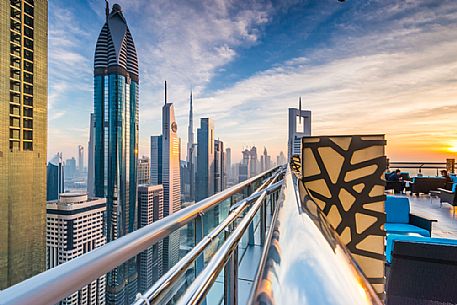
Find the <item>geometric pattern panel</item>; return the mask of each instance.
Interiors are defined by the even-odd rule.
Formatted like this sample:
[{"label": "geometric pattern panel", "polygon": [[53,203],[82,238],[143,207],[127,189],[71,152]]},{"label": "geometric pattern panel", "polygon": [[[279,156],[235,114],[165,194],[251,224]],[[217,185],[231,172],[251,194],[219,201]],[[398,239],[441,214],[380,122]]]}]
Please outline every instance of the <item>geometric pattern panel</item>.
[{"label": "geometric pattern panel", "polygon": [[385,188],[384,173],[386,166],[386,160],[384,149],[386,142],[383,135],[368,135],[366,136],[338,136],[304,137],[302,141],[302,157],[301,164],[302,182],[309,195],[322,210],[328,221],[357,262],[376,292],[381,296],[384,292],[384,264],[385,260],[384,249],[385,232],[383,227],[385,222],[385,211],[384,206],[385,196],[384,192]]}]

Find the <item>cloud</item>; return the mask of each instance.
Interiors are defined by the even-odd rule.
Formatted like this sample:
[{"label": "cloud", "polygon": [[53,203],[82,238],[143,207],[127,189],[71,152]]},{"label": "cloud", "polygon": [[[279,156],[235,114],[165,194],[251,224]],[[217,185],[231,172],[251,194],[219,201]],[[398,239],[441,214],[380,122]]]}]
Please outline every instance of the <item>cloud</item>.
[{"label": "cloud", "polygon": [[[457,109],[454,105],[457,101],[457,61],[455,54],[457,39],[454,33],[457,28],[455,23],[438,24],[442,19],[455,14],[455,5],[453,12],[447,5],[430,13],[419,12],[384,26],[384,31],[373,32],[348,40],[340,37],[333,40],[334,47],[289,60],[275,67],[259,73],[232,86],[209,95],[199,102],[199,108],[204,114],[215,117],[217,134],[239,150],[248,142],[258,139],[273,149],[274,154],[285,148],[287,133],[287,107],[296,107],[298,96],[303,96],[303,107],[313,111],[313,133],[321,134],[386,133],[390,143],[388,152],[394,156],[403,156],[408,149],[420,149],[425,157],[433,144],[441,148],[449,141],[456,138],[454,125]],[[398,14],[407,7],[388,8],[388,13]],[[423,19],[435,24],[423,27]],[[442,154],[431,157],[443,158]],[[416,26],[411,22],[416,18]],[[270,140],[262,141],[264,136]]]}]

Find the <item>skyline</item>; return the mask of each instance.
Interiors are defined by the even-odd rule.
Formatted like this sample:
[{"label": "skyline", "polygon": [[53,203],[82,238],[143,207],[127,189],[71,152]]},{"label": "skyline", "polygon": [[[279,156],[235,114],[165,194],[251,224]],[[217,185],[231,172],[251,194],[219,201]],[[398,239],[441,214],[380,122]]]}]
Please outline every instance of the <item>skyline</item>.
[{"label": "skyline", "polygon": [[[141,81],[140,100],[140,155],[148,155],[149,136],[160,133],[161,106],[163,102],[163,79],[169,82],[169,100],[175,104],[179,133],[183,144],[187,142],[188,97],[192,86],[194,94],[194,119],[197,123],[201,117],[212,117],[215,122],[215,133],[232,149],[234,162],[240,161],[242,147],[250,145],[266,146],[273,157],[287,148],[287,107],[297,107],[298,96],[302,96],[302,108],[313,112],[312,134],[385,133],[388,141],[387,154],[391,160],[441,161],[456,154],[448,150],[457,140],[450,115],[457,112],[455,105],[457,61],[452,51],[457,44],[453,30],[457,28],[457,4],[450,1],[382,1],[359,2],[311,1],[266,2],[262,4],[251,2],[201,2],[184,1],[177,3],[134,1],[111,1],[110,6],[116,2],[122,6],[138,48]],[[75,156],[77,144],[87,145],[93,96],[92,80],[94,43],[104,19],[104,1],[51,1],[49,5],[49,133],[48,158],[61,150],[66,158]],[[433,118],[424,123],[423,118],[433,113]],[[254,138],[262,138],[264,143],[253,143]],[[181,154],[185,157],[185,144]]]}]

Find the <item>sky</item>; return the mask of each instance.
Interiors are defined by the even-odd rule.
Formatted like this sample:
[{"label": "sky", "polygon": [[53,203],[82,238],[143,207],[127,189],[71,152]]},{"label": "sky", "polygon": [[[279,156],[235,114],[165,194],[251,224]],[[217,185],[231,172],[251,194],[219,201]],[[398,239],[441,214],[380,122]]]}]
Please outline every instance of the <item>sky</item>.
[{"label": "sky", "polygon": [[[139,59],[140,75],[140,155],[149,155],[149,137],[161,133],[161,108],[163,104],[163,81],[167,80],[169,101],[174,103],[184,153],[187,134],[189,93],[192,87],[194,100],[194,129],[198,127],[200,117],[212,117],[215,122],[215,135],[232,149],[232,160],[240,160],[242,147],[256,145],[262,152],[265,145],[274,159],[280,151],[287,152],[287,108],[298,106],[298,97],[302,96],[302,108],[312,111],[312,135],[387,134],[387,156],[393,161],[443,161],[457,156],[457,0],[348,0],[343,3],[336,0],[227,0],[118,0],[134,40]],[[104,0],[49,0],[49,68],[48,157],[62,151],[65,159],[76,155],[77,145],[87,146],[90,114],[93,109],[93,60],[96,41],[105,20]]]}]

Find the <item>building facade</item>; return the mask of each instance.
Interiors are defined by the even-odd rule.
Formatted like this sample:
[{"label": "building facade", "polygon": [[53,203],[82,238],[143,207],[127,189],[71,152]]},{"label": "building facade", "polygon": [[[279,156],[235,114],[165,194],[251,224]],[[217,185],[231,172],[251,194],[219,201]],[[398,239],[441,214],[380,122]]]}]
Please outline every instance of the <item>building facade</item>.
[{"label": "building facade", "polygon": [[[140,228],[150,224],[163,218],[163,185],[146,185],[138,185],[138,227]],[[153,285],[162,275],[163,242],[159,241],[158,243],[150,247],[138,255],[138,292],[143,293]]]},{"label": "building facade", "polygon": [[81,174],[84,172],[84,147],[82,145],[78,145],[78,167],[77,169],[80,175]]},{"label": "building facade", "polygon": [[162,135],[158,136],[151,136],[150,141],[150,183],[154,185],[162,184]]},{"label": "building facade", "polygon": [[47,70],[48,38],[48,0],[11,0],[9,1],[0,1],[0,102],[0,209],[4,212],[0,212],[0,290],[8,287],[45,270],[46,192],[47,130],[47,84],[48,74]]},{"label": "building facade", "polygon": [[[95,126],[95,196],[107,198],[107,242],[112,241],[137,229],[137,180],[139,83],[138,62],[134,42],[121,8],[118,4],[114,4],[111,11],[107,10],[106,21],[102,28],[97,41],[94,62],[94,104]],[[107,274],[107,304],[130,304],[135,298],[137,290],[137,274],[136,257],[128,261]]]},{"label": "building facade", "polygon": [[239,165],[238,176],[238,182],[241,182],[247,180],[251,175],[251,151],[245,148],[242,152],[243,157],[242,160]]},{"label": "building facade", "polygon": [[93,113],[91,113],[90,118],[89,143],[88,141],[88,161],[87,184],[87,191],[89,196],[91,197],[95,197],[95,166],[94,162],[95,152],[95,117]]},{"label": "building facade", "polygon": [[208,118],[201,118],[200,127],[197,131],[197,162],[196,185],[196,201],[199,201],[208,197],[214,194],[214,124],[212,119]]},{"label": "building facade", "polygon": [[225,162],[224,145],[223,141],[219,140],[215,140],[214,143],[214,193],[220,192],[226,188]]},{"label": "building facade", "polygon": [[311,136],[311,111],[309,111],[293,108],[289,108],[288,119],[288,156],[289,160],[294,155],[301,155],[301,139],[307,136]]},{"label": "building facade", "polygon": [[[106,198],[101,198],[89,199],[87,194],[66,193],[60,195],[58,200],[47,202],[46,251],[46,268],[50,269],[91,251],[105,244],[107,239],[104,235],[104,220],[106,209]],[[77,305],[81,304],[96,305],[105,304],[106,275],[95,280],[88,285],[61,301],[60,304],[65,305]]]},{"label": "building facade", "polygon": [[145,156],[144,156],[138,160],[138,185],[143,184],[149,184],[150,182],[150,162],[149,157]]},{"label": "building facade", "polygon": [[[181,191],[180,168],[180,140],[177,133],[177,123],[175,117],[174,105],[171,103],[166,102],[162,109],[162,164],[161,168],[164,199],[164,204],[163,213],[164,217],[173,214],[181,209]],[[177,263],[179,259],[179,232],[175,232],[163,240],[163,271],[165,272]]]},{"label": "building facade", "polygon": [[57,153],[52,160],[48,162],[47,169],[47,192],[46,199],[47,201],[54,200],[58,200],[60,194],[64,192],[64,169],[62,157],[62,153]]}]

